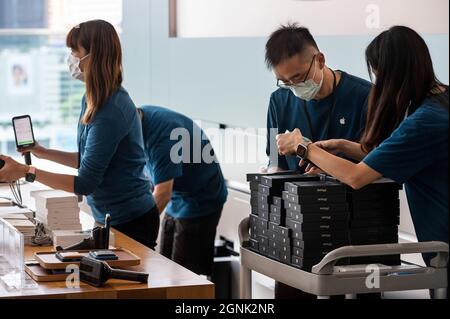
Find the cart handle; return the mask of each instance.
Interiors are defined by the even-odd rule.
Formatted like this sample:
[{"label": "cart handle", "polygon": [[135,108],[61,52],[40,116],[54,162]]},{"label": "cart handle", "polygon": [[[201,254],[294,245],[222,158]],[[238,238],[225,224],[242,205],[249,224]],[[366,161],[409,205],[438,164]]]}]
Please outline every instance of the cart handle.
[{"label": "cart handle", "polygon": [[369,245],[347,246],[336,249],[326,255],[319,264],[313,266],[312,273],[320,275],[326,275],[333,274],[333,269],[338,260],[351,257],[360,257],[377,256],[403,254],[426,253],[437,253],[437,256],[432,259],[430,263],[433,268],[446,268],[448,262],[449,248],[448,244],[443,242],[432,241],[430,242],[408,243]]},{"label": "cart handle", "polygon": [[245,217],[240,223],[238,229],[240,244],[242,246],[244,242],[248,241],[250,237],[249,233],[250,225],[250,221],[249,217]]}]

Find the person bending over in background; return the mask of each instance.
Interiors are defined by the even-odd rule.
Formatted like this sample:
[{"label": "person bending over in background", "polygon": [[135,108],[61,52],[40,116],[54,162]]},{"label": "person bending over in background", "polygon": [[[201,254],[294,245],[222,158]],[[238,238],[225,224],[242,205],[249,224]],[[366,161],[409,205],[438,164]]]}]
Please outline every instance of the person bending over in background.
[{"label": "person bending over in background", "polygon": [[[143,133],[145,149],[148,157],[147,168],[151,181],[154,186],[153,194],[160,212],[165,211],[162,227],[160,253],[196,273],[211,276],[213,269],[214,247],[217,226],[228,194],[226,184],[219,164],[215,160],[208,164],[202,156],[196,162],[194,153],[202,155],[204,149],[210,147],[210,142],[199,127],[190,118],[165,108],[153,106],[144,106],[138,110],[142,120]],[[180,135],[183,141],[177,141]],[[185,147],[180,150],[177,145]],[[215,152],[211,149],[211,156]]]}]

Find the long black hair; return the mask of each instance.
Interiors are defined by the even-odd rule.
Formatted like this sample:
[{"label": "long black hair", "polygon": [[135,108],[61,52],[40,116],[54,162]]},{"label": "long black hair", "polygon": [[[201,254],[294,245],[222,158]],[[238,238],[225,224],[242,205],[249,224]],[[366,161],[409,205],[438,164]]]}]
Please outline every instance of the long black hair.
[{"label": "long black hair", "polygon": [[[376,79],[369,97],[369,101],[366,128],[361,140],[361,145],[365,151],[370,151],[390,136],[392,132],[396,129],[405,117],[407,112],[411,115],[427,97],[440,92],[440,87],[446,87],[436,78],[430,53],[424,40],[416,31],[404,26],[395,26],[376,37],[366,49],[366,56],[367,68],[373,81],[373,73]],[[448,108],[448,96],[441,102]]]}]

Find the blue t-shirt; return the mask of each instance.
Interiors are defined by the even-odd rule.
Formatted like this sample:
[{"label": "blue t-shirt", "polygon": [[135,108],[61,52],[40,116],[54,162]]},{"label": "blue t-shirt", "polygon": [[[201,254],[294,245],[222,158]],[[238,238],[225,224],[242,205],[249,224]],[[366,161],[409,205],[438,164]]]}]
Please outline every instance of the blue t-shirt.
[{"label": "blue t-shirt", "polygon": [[[449,229],[449,151],[448,147],[449,137],[449,113],[448,108],[437,104],[432,99],[427,99],[412,115],[408,116],[392,134],[392,135],[366,157],[363,162],[376,171],[386,177],[405,184],[405,189],[414,226],[419,241],[442,241],[448,243]],[[424,258],[428,264],[429,260],[426,254]]]},{"label": "blue t-shirt", "polygon": [[[145,148],[148,158],[147,168],[151,181],[155,185],[174,179],[172,198],[166,209],[166,213],[175,218],[193,218],[207,216],[221,211],[228,194],[224,178],[219,164],[215,161],[211,163],[205,162],[201,152],[206,148],[211,147],[211,155],[213,151],[209,140],[199,126],[186,116],[164,108],[153,106],[145,106],[141,108],[143,115],[142,122]],[[170,158],[179,155],[186,158]],[[201,148],[194,148],[195,144]]]},{"label": "blue t-shirt", "polygon": [[[285,170],[299,170],[298,164],[300,160],[295,156],[279,156],[276,147],[275,136],[270,137],[270,129],[277,129],[277,135],[299,128],[304,136],[316,141],[331,139],[344,139],[354,141],[358,140],[364,129],[367,110],[367,100],[371,87],[371,83],[360,78],[353,76],[341,71],[342,76],[334,94],[335,104],[330,117],[329,115],[333,100],[333,94],[321,100],[312,100],[308,102],[297,97],[288,89],[279,89],[272,94],[268,111],[267,126],[268,131],[266,152],[270,160],[269,167],[278,167]],[[308,113],[311,119],[312,129],[309,124]],[[273,145],[272,158],[270,156],[271,145]],[[330,124],[328,130],[328,118]],[[278,164],[274,163],[277,159]],[[307,110],[305,110],[305,102]]]},{"label": "blue t-shirt", "polygon": [[[135,106],[129,95],[124,89],[120,87],[99,110],[90,124],[85,126],[79,123],[78,128],[78,138],[80,165],[74,186],[76,194],[86,195],[96,221],[103,223],[106,213],[111,214],[111,224],[114,226],[131,221],[147,213],[156,205],[151,193],[148,179],[145,174],[146,158],[143,143],[141,122]],[[86,109],[85,97],[83,99],[80,120]]]}]

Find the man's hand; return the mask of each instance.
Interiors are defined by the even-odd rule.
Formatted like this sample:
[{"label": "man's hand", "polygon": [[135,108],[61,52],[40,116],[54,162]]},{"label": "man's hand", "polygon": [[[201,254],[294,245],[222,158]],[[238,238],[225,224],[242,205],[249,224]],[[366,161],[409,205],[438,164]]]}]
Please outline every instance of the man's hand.
[{"label": "man's hand", "polygon": [[283,134],[280,134],[276,136],[278,150],[280,155],[294,155],[296,154],[298,145],[303,141],[303,137],[299,129],[296,129],[292,132],[287,133]]},{"label": "man's hand", "polygon": [[0,170],[0,180],[2,181],[9,182],[13,182],[18,180],[24,177],[28,171],[28,166],[19,163],[7,156],[1,156],[0,154],[0,159],[4,161],[5,163],[4,167]]}]

